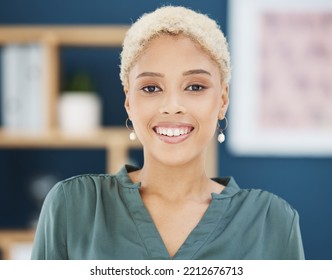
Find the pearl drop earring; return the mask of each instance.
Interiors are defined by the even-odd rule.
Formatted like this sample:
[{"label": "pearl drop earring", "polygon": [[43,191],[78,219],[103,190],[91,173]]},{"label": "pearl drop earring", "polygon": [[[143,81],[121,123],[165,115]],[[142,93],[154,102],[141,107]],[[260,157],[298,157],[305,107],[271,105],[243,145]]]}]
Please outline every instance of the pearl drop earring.
[{"label": "pearl drop earring", "polygon": [[219,143],[223,143],[225,140],[225,136],[223,132],[220,132],[220,133],[217,138],[217,139]]},{"label": "pearl drop earring", "polygon": [[132,141],[136,140],[136,133],[133,131],[132,131],[129,136],[130,140]]},{"label": "pearl drop earring", "polygon": [[217,124],[217,130],[219,133],[218,137],[217,138],[217,139],[219,143],[223,143],[225,140],[225,136],[223,132],[227,129],[228,125],[228,122],[226,117],[224,118],[225,122],[225,126],[222,130],[220,127],[219,121]]},{"label": "pearl drop earring", "polygon": [[137,137],[135,132],[134,129],[135,128],[130,128],[128,124],[128,121],[131,119],[127,118],[125,124],[125,125],[127,128],[127,129],[131,131],[129,135],[129,139],[132,141],[136,140]]}]

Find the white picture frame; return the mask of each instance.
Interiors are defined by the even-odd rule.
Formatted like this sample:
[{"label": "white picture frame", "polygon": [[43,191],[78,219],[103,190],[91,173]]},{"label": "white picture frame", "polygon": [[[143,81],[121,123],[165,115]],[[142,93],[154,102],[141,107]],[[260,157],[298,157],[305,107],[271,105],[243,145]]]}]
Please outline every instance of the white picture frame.
[{"label": "white picture frame", "polygon": [[[228,139],[227,143],[231,153],[242,156],[332,156],[332,81],[332,53],[332,0],[230,0],[229,5],[229,23],[228,36],[232,61],[232,79],[230,85],[230,98]],[[326,86],[323,101],[318,98],[310,100],[299,88],[304,85],[299,82],[297,87],[291,87],[288,79],[297,71],[313,80],[325,75]],[[322,43],[328,54],[326,66],[319,65],[308,61],[297,63],[288,58],[304,56],[303,42],[315,42],[316,38],[318,44]],[[302,39],[294,39],[297,35],[294,25],[289,19],[300,21],[306,18],[314,23],[313,27],[309,31],[304,28],[297,33],[304,35]],[[322,28],[315,26],[315,21],[321,22],[326,14],[327,24],[326,34],[317,36],[310,36]],[[287,50],[285,57],[276,58],[274,54],[276,42]],[[318,116],[314,116],[314,109],[309,106],[316,106]],[[310,95],[319,91],[312,86]],[[323,41],[324,37],[329,39],[328,46]],[[271,28],[279,27],[278,31],[272,32]],[[292,70],[295,64],[301,70]],[[298,113],[291,111],[297,107]],[[285,112],[278,115],[277,110]],[[305,101],[306,107],[300,108]],[[318,71],[313,71],[313,67],[317,67]],[[268,43],[276,39],[280,41]],[[283,116],[283,121],[277,116]]]}]

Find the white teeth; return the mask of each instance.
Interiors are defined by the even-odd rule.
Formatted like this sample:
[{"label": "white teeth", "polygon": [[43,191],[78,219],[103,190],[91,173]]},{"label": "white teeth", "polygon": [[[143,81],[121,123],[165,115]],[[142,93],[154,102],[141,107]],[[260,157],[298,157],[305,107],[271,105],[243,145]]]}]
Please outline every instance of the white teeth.
[{"label": "white teeth", "polygon": [[171,137],[172,136],[174,135],[173,130],[169,128],[168,130],[167,128],[167,136]]},{"label": "white teeth", "polygon": [[155,131],[159,134],[161,135],[165,135],[169,137],[176,137],[182,135],[188,134],[190,131],[190,129],[188,128],[165,128],[157,127]]}]

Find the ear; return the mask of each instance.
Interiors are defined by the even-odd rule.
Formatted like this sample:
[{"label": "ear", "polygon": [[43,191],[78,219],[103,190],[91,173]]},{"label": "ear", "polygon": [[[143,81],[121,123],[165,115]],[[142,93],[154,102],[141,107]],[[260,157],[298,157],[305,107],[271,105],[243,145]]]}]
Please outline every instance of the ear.
[{"label": "ear", "polygon": [[129,89],[126,87],[124,87],[125,99],[125,101],[124,106],[128,115],[128,116],[130,120],[130,106],[129,97],[129,93],[128,95]]},{"label": "ear", "polygon": [[226,113],[228,108],[229,102],[229,87],[228,83],[223,83],[222,86],[222,91],[221,100],[222,98],[220,105],[219,114],[218,116],[220,120],[225,118]]}]

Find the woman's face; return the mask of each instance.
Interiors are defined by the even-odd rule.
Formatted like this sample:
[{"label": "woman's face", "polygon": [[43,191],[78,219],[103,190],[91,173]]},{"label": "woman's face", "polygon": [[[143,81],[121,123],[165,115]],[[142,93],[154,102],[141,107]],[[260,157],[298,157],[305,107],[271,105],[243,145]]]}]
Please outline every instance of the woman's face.
[{"label": "woman's face", "polygon": [[150,157],[168,165],[177,165],[184,164],[203,156],[207,146],[216,131],[217,120],[224,118],[228,104],[228,86],[221,83],[221,75],[217,65],[203,50],[187,37],[165,35],[152,40],[129,72],[129,86],[125,90],[126,96],[125,107],[132,122],[136,133],[144,148],[145,162]]}]

